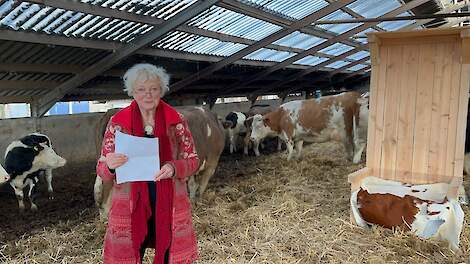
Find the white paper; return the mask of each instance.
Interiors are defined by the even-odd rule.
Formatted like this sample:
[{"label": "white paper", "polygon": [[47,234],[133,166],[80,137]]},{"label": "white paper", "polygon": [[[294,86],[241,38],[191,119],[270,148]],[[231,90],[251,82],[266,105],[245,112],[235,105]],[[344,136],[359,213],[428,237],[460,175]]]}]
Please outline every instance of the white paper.
[{"label": "white paper", "polygon": [[118,184],[126,182],[147,181],[154,181],[154,177],[160,168],[159,149],[159,145],[158,138],[153,138],[139,137],[126,134],[116,130],[115,137],[115,152],[126,155],[128,157],[128,161],[123,165],[117,168],[116,169],[116,180]]}]

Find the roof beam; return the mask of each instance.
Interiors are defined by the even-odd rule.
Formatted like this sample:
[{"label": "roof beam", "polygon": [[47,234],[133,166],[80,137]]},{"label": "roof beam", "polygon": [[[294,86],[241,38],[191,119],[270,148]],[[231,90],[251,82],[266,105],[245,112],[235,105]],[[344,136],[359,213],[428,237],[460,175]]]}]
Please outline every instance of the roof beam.
[{"label": "roof beam", "polygon": [[[22,32],[10,30],[0,29],[0,40],[6,40],[24,42],[28,42],[48,45],[71,46],[69,47],[84,48],[97,49],[111,51],[124,47],[124,45],[119,43],[94,40],[69,38],[61,36],[56,36],[27,32]],[[167,58],[187,60],[197,61],[216,62],[224,58],[220,56],[196,54],[191,53],[166,50],[151,48],[137,50],[136,54],[161,57]],[[277,62],[245,60],[238,60],[233,64],[256,66],[267,67],[275,65]],[[291,68],[302,69],[308,68],[308,66],[298,65],[292,65]]]},{"label": "roof beam", "polygon": [[[344,7],[340,9],[342,10],[342,11],[356,18],[363,19],[361,18],[365,18],[363,16],[357,13],[351,9],[347,7]],[[381,31],[385,31],[385,30],[377,26],[373,26],[372,28],[380,32]],[[330,3],[334,1],[335,0],[325,0]]]},{"label": "roof beam", "polygon": [[155,27],[146,34],[128,43],[123,47],[94,64],[84,71],[55,88],[54,90],[49,92],[38,99],[39,107],[38,115],[43,116],[48,110],[51,107],[69,91],[77,87],[98,75],[107,70],[124,58],[132,54],[139,49],[144,47],[165,35],[165,34],[199,14],[217,2],[219,0],[206,0],[204,1],[197,1],[165,22],[159,27]]},{"label": "roof beam", "polygon": [[432,14],[418,15],[408,16],[390,17],[368,18],[364,18],[333,20],[318,21],[314,23],[318,25],[325,24],[336,24],[367,23],[379,22],[394,21],[412,20],[427,19],[447,18],[456,17],[463,17],[470,16],[470,12],[463,12],[459,13],[452,13]]},{"label": "roof beam", "polygon": [[[151,25],[158,26],[165,22],[165,20],[154,17],[136,14],[126,11],[121,11],[95,5],[67,0],[27,0],[23,1],[46,5],[51,7],[75,11],[103,17],[125,20],[127,21]],[[217,39],[221,41],[238,43],[247,45],[251,45],[256,41],[213,31],[199,28],[194,26],[184,25],[176,27],[176,30],[187,33]],[[298,53],[304,51],[301,49],[279,45],[271,44],[266,47],[275,50]]]},{"label": "roof beam", "polygon": [[60,82],[54,81],[22,80],[0,80],[0,93],[6,91],[16,90],[20,89],[24,90],[39,89],[45,89],[49,88],[50,89],[60,84]]},{"label": "roof beam", "polygon": [[330,72],[330,75],[333,75],[341,72],[349,68],[354,66],[365,62],[371,58],[368,56],[364,58],[363,58],[352,63],[350,63],[339,68],[334,70],[335,71]]},{"label": "roof beam", "polygon": [[[373,23],[364,24],[358,27],[352,29],[344,33],[329,39],[328,40],[305,51],[289,58],[271,67],[266,69],[260,73],[245,81],[241,83],[236,83],[228,87],[224,88],[224,91],[219,95],[227,94],[244,86],[252,82],[260,79],[280,69],[316,52],[333,44],[342,40],[346,39],[355,34],[361,32],[374,25],[378,24],[378,22],[371,22]],[[381,16],[380,18],[394,17],[402,13],[418,6],[431,0],[413,0]]]},{"label": "roof beam", "polygon": [[314,21],[328,14],[337,9],[354,1],[355,0],[340,0],[332,4],[331,4],[309,15],[302,19],[291,24],[288,28],[284,28],[243,49],[202,70],[195,74],[172,85],[169,93],[173,93],[198,80],[203,76],[207,76],[220,69],[232,63],[257,50],[264,47],[281,38],[288,35],[293,32],[312,23]]},{"label": "roof beam", "polygon": [[[287,78],[283,81],[274,83],[268,87],[263,88],[256,91],[249,96],[254,97],[275,89],[279,87],[287,84],[294,81],[323,67],[332,63],[333,61],[340,60],[354,54],[359,51],[356,49],[354,49],[337,56],[333,59],[327,60],[321,63],[311,67],[310,68],[297,73]],[[297,86],[289,89],[289,93],[294,90],[297,90]]]},{"label": "roof beam", "polygon": [[[282,27],[287,27],[296,21],[286,18],[280,16],[263,10],[259,8],[242,3],[235,0],[224,0],[216,5],[232,11],[244,14]],[[300,32],[317,37],[326,39],[331,38],[336,36],[336,34],[327,31],[313,26],[308,26],[299,29]],[[347,39],[340,41],[347,45],[366,50],[367,46],[360,42]],[[332,3],[336,3],[336,1]],[[333,12],[337,10],[331,11]]]}]

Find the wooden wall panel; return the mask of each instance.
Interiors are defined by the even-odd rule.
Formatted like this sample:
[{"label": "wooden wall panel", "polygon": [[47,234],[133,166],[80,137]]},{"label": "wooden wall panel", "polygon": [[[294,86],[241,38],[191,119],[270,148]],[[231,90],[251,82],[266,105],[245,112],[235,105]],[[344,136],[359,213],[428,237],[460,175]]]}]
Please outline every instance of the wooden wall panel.
[{"label": "wooden wall panel", "polygon": [[402,73],[403,51],[403,46],[394,46],[389,48],[389,57],[386,64],[387,70],[386,74],[385,93],[384,112],[383,129],[384,127],[383,135],[382,152],[380,168],[381,168],[381,178],[395,180],[397,149],[397,133],[398,113],[398,109],[400,98],[400,87],[401,83],[400,81]]},{"label": "wooden wall panel", "polygon": [[454,175],[454,166],[456,142],[457,121],[459,105],[459,98],[461,65],[460,62],[460,50],[461,46],[459,44],[455,44],[454,49],[449,51],[449,56],[452,57],[452,76],[450,89],[451,91],[449,103],[450,103],[449,122],[448,135],[447,139],[446,162],[446,171],[445,175],[452,176]]},{"label": "wooden wall panel", "polygon": [[441,50],[443,56],[442,61],[442,78],[440,83],[435,84],[440,87],[440,94],[441,98],[439,118],[440,119],[439,132],[436,138],[438,154],[436,155],[437,163],[437,168],[433,167],[435,165],[430,164],[431,168],[430,173],[434,173],[440,175],[440,177],[445,177],[446,173],[446,166],[449,166],[446,159],[447,155],[447,141],[449,130],[449,125],[451,90],[453,72],[452,71],[453,56],[451,54],[449,57],[449,52],[455,48],[455,43],[442,45]]},{"label": "wooden wall panel", "polygon": [[443,74],[444,74],[445,59],[449,45],[443,44],[438,44],[436,47],[436,51],[434,57],[433,82],[434,86],[432,90],[432,99],[429,103],[431,107],[431,122],[429,123],[430,135],[428,169],[428,180],[432,182],[438,182],[443,175],[440,171],[440,165],[439,159],[444,157],[442,157],[441,153],[445,153],[446,149],[441,149],[442,146],[438,136],[441,134],[441,125],[447,128],[448,122],[442,123],[440,117],[442,108],[445,108],[445,102],[449,100],[448,96],[446,97],[444,93],[448,88],[443,85],[444,78]]},{"label": "wooden wall panel", "polygon": [[403,74],[400,80],[401,84],[400,87],[401,91],[400,95],[399,110],[397,141],[397,151],[396,176],[397,180],[402,179],[411,179],[413,153],[414,131],[414,121],[416,106],[416,90],[418,79],[419,45],[406,45],[404,48],[403,70]]},{"label": "wooden wall panel", "polygon": [[383,131],[384,105],[387,69],[387,65],[389,52],[389,48],[381,47],[379,54],[380,62],[378,66],[378,76],[377,97],[376,102],[374,133],[375,143],[373,147],[373,151],[371,156],[372,160],[371,162],[372,166],[371,168],[374,175],[380,175],[380,169],[382,150]]},{"label": "wooden wall panel", "polygon": [[430,144],[430,131],[429,126],[431,122],[431,107],[433,86],[434,64],[433,56],[434,56],[436,49],[436,44],[424,44],[419,46],[419,63],[417,89],[416,100],[415,126],[412,173],[412,182],[426,182],[428,167],[429,156],[428,155]]}]

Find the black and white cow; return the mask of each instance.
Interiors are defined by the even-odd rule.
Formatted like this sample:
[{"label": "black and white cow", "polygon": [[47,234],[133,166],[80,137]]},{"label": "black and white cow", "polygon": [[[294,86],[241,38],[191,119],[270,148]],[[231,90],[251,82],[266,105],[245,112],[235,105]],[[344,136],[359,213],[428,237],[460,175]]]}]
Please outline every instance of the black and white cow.
[{"label": "black and white cow", "polygon": [[6,182],[10,179],[9,175],[5,170],[3,167],[3,166],[0,165],[0,184],[2,184]]},{"label": "black and white cow", "polygon": [[20,211],[25,209],[23,198],[24,199],[23,189],[29,185],[29,189],[27,196],[31,203],[31,210],[37,210],[37,206],[33,202],[31,194],[38,181],[40,176],[45,176],[48,186],[49,198],[53,200],[52,175],[52,169],[64,166],[67,161],[55,153],[52,147],[50,139],[45,135],[37,133],[32,133],[10,143],[5,152],[5,169],[10,178],[9,183],[13,188],[17,197]]},{"label": "black and white cow", "polygon": [[228,130],[229,143],[230,147],[230,151],[231,155],[232,153],[237,151],[236,147],[237,143],[237,141],[241,135],[242,134],[246,133],[246,129],[244,123],[247,117],[248,116],[244,113],[240,112],[230,112],[226,117],[224,122],[223,123],[223,127]]}]

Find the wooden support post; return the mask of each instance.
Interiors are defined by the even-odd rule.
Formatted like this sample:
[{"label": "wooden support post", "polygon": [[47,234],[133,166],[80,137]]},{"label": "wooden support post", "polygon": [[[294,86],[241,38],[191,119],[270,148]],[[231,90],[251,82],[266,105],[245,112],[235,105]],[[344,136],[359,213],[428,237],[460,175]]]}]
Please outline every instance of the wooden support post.
[{"label": "wooden support post", "polygon": [[34,120],[33,124],[33,128],[35,132],[39,132],[41,131],[40,122],[40,112],[39,114],[40,109],[40,105],[38,101],[36,100],[34,100],[30,102],[30,108],[31,118]]},{"label": "wooden support post", "polygon": [[217,97],[210,97],[205,101],[209,103],[209,109],[212,110],[217,100]]}]

